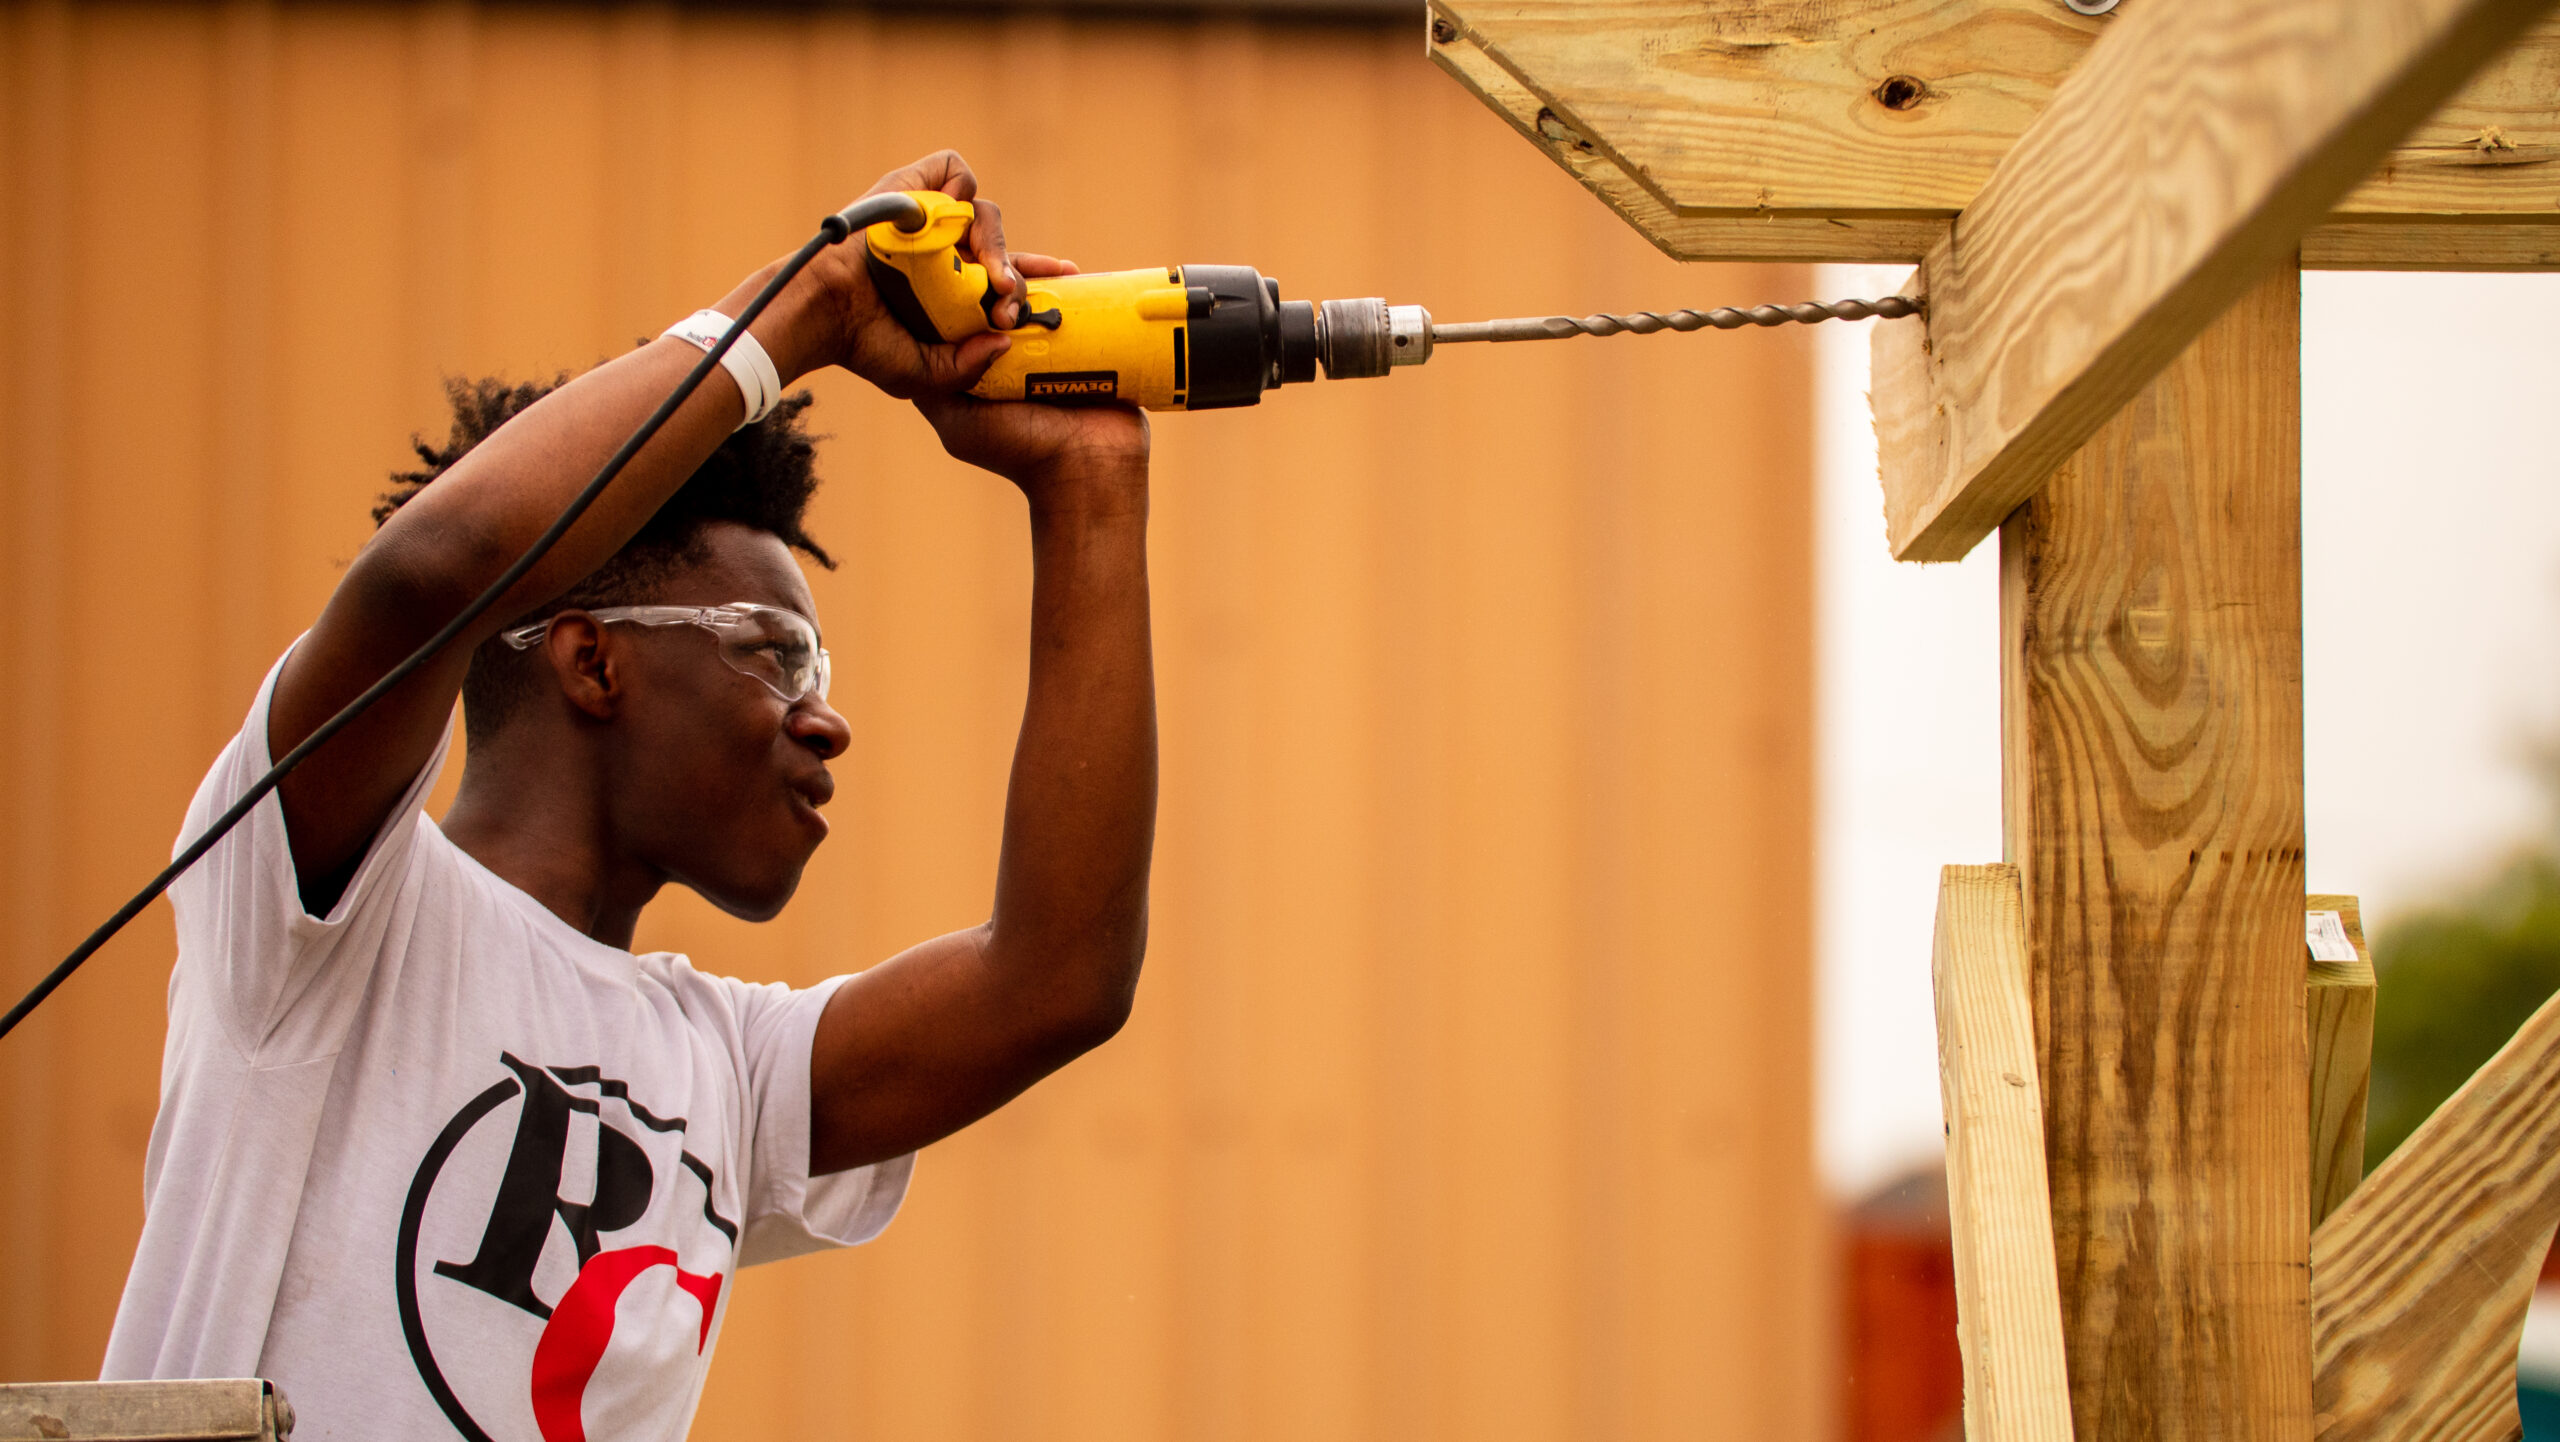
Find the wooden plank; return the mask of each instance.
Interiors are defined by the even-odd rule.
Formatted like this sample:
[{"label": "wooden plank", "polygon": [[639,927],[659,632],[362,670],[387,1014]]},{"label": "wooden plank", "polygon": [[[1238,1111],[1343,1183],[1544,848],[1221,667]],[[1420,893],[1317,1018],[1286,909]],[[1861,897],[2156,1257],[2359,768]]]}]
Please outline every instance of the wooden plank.
[{"label": "wooden plank", "polygon": [[2506,1442],[2520,1435],[2515,1367],[2526,1307],[2560,1215],[2560,998],[2539,1009],[2510,1042],[2387,1159],[2319,1229],[2311,1245],[2315,1397],[2319,1442]]},{"label": "wooden plank", "polygon": [[292,1410],[283,1397],[259,1378],[224,1379],[0,1383],[0,1442],[43,1442],[67,1438],[85,1442],[274,1442],[292,1427]]},{"label": "wooden plank", "polygon": [[1944,867],[1932,957],[1961,1349],[1965,1372],[1964,1436],[1971,1442],[2069,1442],[2071,1432],[2023,915],[2017,868],[2007,865]]},{"label": "wooden plank", "polygon": [[1447,41],[1432,44],[1432,59],[1547,157],[1579,181],[1666,254],[1681,260],[1860,261],[1881,251],[1918,257],[1948,231],[1945,220],[1746,216],[1683,217],[1671,211],[1658,196],[1633,181],[1617,163],[1568,126],[1536,96],[1452,25]]},{"label": "wooden plank", "polygon": [[[2050,102],[2059,83],[2112,20],[2078,15],[2056,0],[1843,0],[1821,5],[1679,0],[1434,0],[1551,105],[1679,213],[1903,213],[1949,218],[1969,205],[2001,158]],[[1877,92],[1895,76],[1921,83],[1921,94],[1895,105]]]},{"label": "wooden plank", "polygon": [[2004,831],[2022,875],[2042,1053],[2048,1165],[2075,1434],[2084,1438],[2295,1442],[2309,1436],[2301,732],[2298,281],[2289,271],[2248,294],[2103,429],[2002,532]]},{"label": "wooden plank", "polygon": [[2109,30],[1920,269],[1930,308],[1925,324],[1874,327],[1874,398],[1890,545],[1903,560],[1959,560],[2247,286],[2296,254],[2302,237],[2390,147],[2553,3],[2549,0],[2195,0],[2145,9]]},{"label": "wooden plank", "polygon": [[[2333,220],[2305,237],[2301,259],[2304,269],[2515,272],[2560,271],[2560,227],[2546,224],[2484,224],[2453,221],[2353,223]],[[2560,195],[2560,177],[2555,177],[2554,192]]]},{"label": "wooden plank", "polygon": [[[1972,204],[1993,172],[2103,33],[2157,0],[2130,0],[2108,17],[2080,16],[2054,0],[1839,0],[1819,6],[1700,0],[1436,0],[1434,45],[1458,44],[1511,73],[1531,101],[1519,114],[1542,111],[1659,204],[1621,212],[1666,249],[1680,219],[1857,219],[1865,224],[1850,238],[1798,226],[1762,233],[1761,242],[1804,240],[1818,249],[1786,258],[1916,262],[1927,247],[1906,245],[1916,222],[1949,219]],[[2306,243],[2306,264],[2434,268],[2479,245],[2483,264],[2513,266],[2560,249],[2560,106],[2550,77],[2560,68],[2560,23],[2532,28],[2406,137],[2340,204],[2333,223],[2358,233]],[[2521,223],[2470,235],[2465,218]],[[1839,255],[1843,240],[1865,243],[1855,255]]]},{"label": "wooden plank", "polygon": [[2307,914],[2337,913],[2354,954],[2354,960],[2325,960],[2316,954],[2307,957],[2306,1030],[2310,1064],[2309,1089],[2310,1224],[2316,1229],[2362,1182],[2376,989],[2374,968],[2361,925],[2359,900],[2352,895],[2314,894],[2305,901]]}]

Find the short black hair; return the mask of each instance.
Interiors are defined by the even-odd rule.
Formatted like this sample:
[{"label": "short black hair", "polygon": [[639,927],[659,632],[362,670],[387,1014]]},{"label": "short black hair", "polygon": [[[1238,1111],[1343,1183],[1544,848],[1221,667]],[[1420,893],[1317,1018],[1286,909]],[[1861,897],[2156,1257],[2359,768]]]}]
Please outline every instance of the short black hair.
[{"label": "short black hair", "polygon": [[[673,575],[705,558],[702,535],[711,522],[733,522],[769,533],[831,570],[837,563],[804,528],[805,511],[819,481],[815,468],[816,440],[802,420],[814,397],[804,390],[782,398],[764,419],[733,432],[623,548],[560,597],[507,622],[509,628],[567,609],[655,602]],[[565,372],[548,382],[511,383],[499,378],[449,378],[444,386],[454,414],[448,438],[442,447],[411,437],[421,468],[392,473],[393,486],[371,513],[379,526],[511,418],[568,381]],[[491,735],[533,691],[535,658],[493,637],[477,648],[470,661],[462,693],[467,742],[477,745]]]}]

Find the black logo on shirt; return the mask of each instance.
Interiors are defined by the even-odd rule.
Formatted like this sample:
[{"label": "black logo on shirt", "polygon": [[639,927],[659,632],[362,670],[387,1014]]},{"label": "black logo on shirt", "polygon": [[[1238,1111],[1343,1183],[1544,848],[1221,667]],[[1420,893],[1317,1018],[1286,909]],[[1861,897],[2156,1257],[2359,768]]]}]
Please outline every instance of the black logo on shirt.
[{"label": "black logo on shirt", "polygon": [[[713,1169],[683,1146],[686,1119],[658,1117],[630,1097],[627,1085],[591,1067],[538,1067],[502,1053],[509,1074],[465,1104],[428,1149],[409,1189],[398,1236],[396,1293],[404,1335],[422,1380],[458,1433],[473,1442],[524,1432],[528,1419],[543,1442],[585,1442],[588,1390],[610,1350],[656,1365],[702,1354],[738,1240],[738,1225],[718,1210]],[[499,1162],[499,1128],[479,1129],[510,1102],[517,1102],[514,1131]],[[649,1295],[626,1300],[626,1294],[645,1284]]]}]

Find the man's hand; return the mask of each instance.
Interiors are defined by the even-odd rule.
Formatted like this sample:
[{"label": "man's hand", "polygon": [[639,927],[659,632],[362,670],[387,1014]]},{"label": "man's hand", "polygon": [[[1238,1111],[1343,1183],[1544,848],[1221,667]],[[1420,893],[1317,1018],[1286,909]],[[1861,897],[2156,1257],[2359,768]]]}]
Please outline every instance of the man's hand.
[{"label": "man's hand", "polygon": [[1143,411],[1119,405],[1060,407],[1027,402],[988,402],[964,394],[920,397],[915,404],[935,428],[947,452],[955,458],[1005,477],[1023,490],[1035,510],[1104,498],[1109,492],[1143,496],[1151,437]]},{"label": "man's hand", "polygon": [[[952,457],[1005,477],[1023,489],[1035,509],[1069,499],[1061,492],[1070,487],[1143,487],[1150,442],[1146,416],[1134,408],[1113,405],[1066,407],[1017,402],[987,402],[962,394],[926,394],[915,401]],[[1023,252],[1012,257],[1022,275],[1035,278],[1077,273],[1073,263]]]},{"label": "man's hand", "polygon": [[[842,365],[894,397],[907,398],[967,389],[1011,343],[1002,333],[983,333],[949,346],[916,341],[890,314],[871,283],[863,237],[858,234],[819,253],[756,330],[786,381],[828,364]],[[864,195],[901,191],[934,191],[973,202],[977,216],[962,249],[986,267],[999,300],[991,315],[1000,332],[1018,320],[1023,273],[1015,267],[1040,258],[1007,256],[1000,207],[977,197],[977,178],[957,152],[944,149],[883,176]],[[777,268],[769,267],[744,281],[718,308],[734,316]]]}]

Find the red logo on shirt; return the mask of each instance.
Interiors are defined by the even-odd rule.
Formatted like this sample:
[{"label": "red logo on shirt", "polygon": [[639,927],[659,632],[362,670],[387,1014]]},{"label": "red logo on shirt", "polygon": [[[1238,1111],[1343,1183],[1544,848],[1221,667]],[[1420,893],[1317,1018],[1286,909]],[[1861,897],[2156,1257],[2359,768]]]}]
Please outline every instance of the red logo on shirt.
[{"label": "red logo on shirt", "polygon": [[[592,1068],[538,1067],[502,1054],[509,1074],[463,1106],[429,1148],[412,1182],[399,1233],[397,1293],[404,1333],[423,1382],[459,1433],[471,1442],[539,1436],[542,1442],[586,1442],[591,1419],[608,1418],[604,1436],[691,1397],[738,1237],[738,1227],[718,1210],[713,1169],[684,1147],[686,1120],[660,1117],[631,1099],[627,1085]],[[481,1125],[515,1102],[514,1130]],[[649,1431],[669,1431],[676,1419],[660,1417]],[[618,1384],[599,1388],[599,1373],[614,1373]],[[698,1360],[690,1372],[672,1365],[687,1357]]]},{"label": "red logo on shirt", "polygon": [[616,1326],[618,1300],[641,1273],[659,1266],[674,1268],[677,1285],[701,1304],[701,1320],[695,1350],[698,1355],[706,1345],[723,1278],[718,1274],[702,1275],[683,1270],[671,1248],[639,1246],[599,1253],[589,1260],[556,1306],[532,1356],[531,1381],[533,1411],[545,1442],[587,1442],[582,1409],[586,1390],[604,1356]]}]

